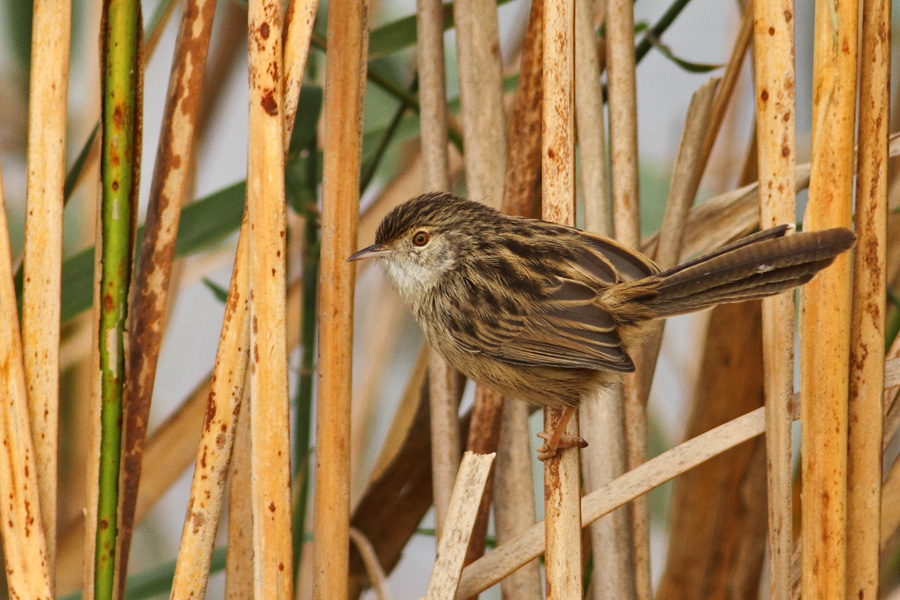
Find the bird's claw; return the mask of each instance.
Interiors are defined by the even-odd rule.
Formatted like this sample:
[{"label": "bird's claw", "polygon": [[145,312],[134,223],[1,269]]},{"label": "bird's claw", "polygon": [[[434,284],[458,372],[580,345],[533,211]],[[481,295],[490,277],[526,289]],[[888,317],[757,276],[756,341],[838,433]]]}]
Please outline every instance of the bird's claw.
[{"label": "bird's claw", "polygon": [[548,443],[539,447],[537,450],[539,460],[544,461],[557,455],[558,450],[572,447],[583,448],[587,447],[589,443],[581,437],[563,434],[558,436],[554,441],[554,436],[543,431],[537,434],[538,437],[547,441]]}]

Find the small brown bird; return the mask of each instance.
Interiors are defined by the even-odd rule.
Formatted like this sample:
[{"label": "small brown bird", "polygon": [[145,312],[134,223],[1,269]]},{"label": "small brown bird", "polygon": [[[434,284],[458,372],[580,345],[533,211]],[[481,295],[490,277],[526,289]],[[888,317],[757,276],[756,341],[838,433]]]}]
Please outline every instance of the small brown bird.
[{"label": "small brown bird", "polygon": [[855,243],[855,233],[842,228],[786,235],[789,225],[777,226],[749,236],[720,249],[662,272],[650,259],[611,240],[567,226],[501,214],[490,207],[445,193],[429,193],[412,199],[390,211],[376,231],[376,243],[353,254],[347,261],[377,258],[420,324],[427,339],[449,364],[477,383],[486,384],[503,394],[539,405],[568,409],[553,435],[540,434],[548,443],[538,451],[542,459],[555,455],[557,448],[586,443],[561,437],[567,421],[584,397],[601,386],[611,385],[635,368],[629,353],[641,342],[650,321],[700,310],[719,304],[765,297],[804,284]]}]

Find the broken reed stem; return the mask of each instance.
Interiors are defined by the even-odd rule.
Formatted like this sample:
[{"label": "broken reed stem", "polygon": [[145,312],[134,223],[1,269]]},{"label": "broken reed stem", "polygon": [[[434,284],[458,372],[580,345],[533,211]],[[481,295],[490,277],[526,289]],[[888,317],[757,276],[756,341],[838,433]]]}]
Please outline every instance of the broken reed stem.
[{"label": "broken reed stem", "polygon": [[60,316],[63,209],[64,199],[66,120],[71,9],[70,0],[40,0],[33,3],[33,21],[30,77],[24,265],[21,329],[26,389],[34,447],[37,477],[49,572],[55,573],[59,400]]},{"label": "broken reed stem", "polygon": [[459,469],[458,476],[453,489],[443,529],[447,534],[439,542],[437,555],[429,582],[426,596],[427,600],[437,600],[454,597],[466,556],[472,530],[479,512],[479,507],[496,453],[484,454],[477,454],[467,451],[463,456]]},{"label": "broken reed stem", "polygon": [[44,531],[42,526],[34,448],[28,414],[27,396],[12,265],[2,181],[0,175],[0,316],[0,386],[4,399],[0,404],[0,494],[4,498],[0,505],[0,527],[6,571],[7,585],[10,597],[50,600],[53,596]]},{"label": "broken reed stem", "polygon": [[851,363],[848,432],[847,585],[845,598],[876,599],[879,591],[879,537],[880,533],[883,417],[883,363],[885,332],[888,133],[890,104],[890,37],[891,3],[864,0],[862,29],[856,194],[856,228],[858,239],[854,265],[850,358]]},{"label": "broken reed stem", "polygon": [[[804,492],[802,516],[802,588],[804,596],[812,598],[839,598],[846,594],[846,553],[848,378],[850,320],[850,253],[845,253],[806,286],[801,295],[801,388],[807,401],[803,402],[802,455],[802,485]],[[858,2],[851,0],[835,3],[828,0],[816,0],[814,57],[811,176],[804,228],[810,230],[850,225],[853,190],[853,150],[856,98]]]},{"label": "broken reed stem", "polygon": [[[760,186],[760,228],[766,228],[779,224],[796,222],[793,182],[796,165],[796,115],[794,61],[794,0],[779,0],[775,2],[753,2],[753,18],[758,167]],[[788,600],[791,594],[792,518],[792,425],[790,397],[793,391],[794,365],[794,294],[792,290],[762,301],[764,371],[766,420],[768,526],[769,530],[770,596],[775,600]],[[878,353],[878,362],[883,366],[882,353]]]},{"label": "broken reed stem", "polygon": [[[574,93],[574,0],[547,0],[544,6],[542,130],[542,218],[546,221],[575,225],[575,210]],[[546,598],[551,599],[582,598],[579,450],[571,448],[562,450],[544,462],[544,485]],[[544,431],[552,435],[561,424],[564,414],[573,408],[563,409],[544,407]],[[564,431],[567,435],[578,436],[577,412]]]},{"label": "broken reed stem", "polygon": [[293,131],[303,78],[305,72],[313,26],[318,6],[318,0],[290,0],[286,17],[284,35],[284,54],[283,58],[285,74],[284,81],[284,139],[286,152],[290,142],[291,135]]},{"label": "broken reed stem", "polygon": [[[657,456],[599,489],[584,496],[581,503],[582,528],[637,497],[715,456],[763,433],[766,426],[765,411],[763,407],[716,427]],[[539,556],[544,550],[544,524],[539,523],[496,549],[463,570],[456,598],[468,598],[490,587],[527,562]],[[900,358],[885,362],[884,388],[900,386]],[[800,392],[792,394],[793,418],[797,419],[802,411]]]},{"label": "broken reed stem", "polygon": [[278,600],[293,600],[293,588],[290,485],[289,405],[287,364],[285,295],[286,289],[285,254],[284,123],[281,0],[252,0],[248,12],[248,58],[250,93],[247,199],[250,295],[250,365],[251,495],[253,534],[254,593],[256,597]]},{"label": "broken reed stem", "polygon": [[356,249],[362,118],[368,36],[368,3],[357,0],[331,0],[328,9],[328,41],[338,52],[330,52],[327,57],[324,109],[324,162],[318,319],[319,323],[318,396],[316,409],[315,509],[313,562],[314,568],[313,597],[319,600],[344,597],[348,591],[350,505],[349,501],[350,465],[349,441],[350,435],[353,321],[354,264],[345,260]]},{"label": "broken reed stem", "polygon": [[141,108],[142,104],[141,23],[140,5],[136,2],[110,0],[104,3],[101,38],[102,106],[101,174],[102,184],[99,233],[101,254],[100,317],[98,338],[100,371],[101,427],[99,474],[89,473],[89,486],[99,486],[97,513],[88,517],[97,520],[93,568],[94,572],[93,592],[98,600],[115,596],[116,572],[128,568],[117,561],[119,495],[123,400],[125,378],[125,329],[131,272],[135,214],[138,198],[141,146]]},{"label": "broken reed stem", "polygon": [[[417,0],[417,37],[422,157],[422,186],[424,191],[450,191],[448,147],[446,91],[444,72],[445,66],[443,36],[444,25],[442,0]],[[440,541],[459,462],[461,442],[459,436],[458,412],[459,380],[456,374],[432,348],[429,359],[429,398],[431,414],[433,488],[436,537]]]},{"label": "broken reed stem", "polygon": [[[192,163],[194,134],[203,88],[203,78],[216,4],[216,0],[191,0],[185,6],[177,38],[144,228],[129,310],[129,344],[127,348],[127,377],[124,390],[124,410],[122,466],[122,497],[120,503],[119,560],[127,567],[152,398],[158,361],[170,300],[169,294],[176,241],[182,206],[187,195]],[[120,597],[124,595],[127,569],[120,569],[117,578]]]}]

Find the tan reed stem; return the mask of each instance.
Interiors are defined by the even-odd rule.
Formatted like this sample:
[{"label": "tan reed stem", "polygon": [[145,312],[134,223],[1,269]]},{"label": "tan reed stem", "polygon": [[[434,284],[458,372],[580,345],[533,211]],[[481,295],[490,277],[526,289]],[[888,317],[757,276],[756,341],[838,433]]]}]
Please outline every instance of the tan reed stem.
[{"label": "tan reed stem", "polygon": [[[422,155],[422,186],[425,191],[450,191],[448,147],[446,89],[444,77],[443,8],[441,0],[417,0],[418,60],[420,88]],[[432,348],[429,360],[429,398],[431,411],[432,461],[436,537],[440,541],[459,464],[461,447],[458,420],[459,377]]]},{"label": "tan reed stem", "polygon": [[321,253],[318,315],[319,347],[318,367],[319,373],[316,412],[315,510],[313,563],[314,567],[314,598],[321,600],[344,597],[348,591],[350,507],[349,503],[350,457],[347,441],[350,437],[353,319],[354,263],[347,263],[346,258],[356,250],[360,159],[365,64],[368,40],[368,3],[355,0],[337,0],[330,2],[328,10],[328,38],[330,46],[340,51],[328,53],[327,62],[324,111],[325,118]]},{"label": "tan reed stem", "polygon": [[885,333],[888,134],[890,102],[890,39],[891,3],[864,0],[862,26],[856,195],[856,228],[858,239],[853,272],[853,307],[851,327],[847,487],[847,580],[846,597],[871,600],[879,595],[879,521],[881,510],[882,453],[880,440],[883,434],[883,363]]},{"label": "tan reed stem", "polygon": [[[251,486],[251,444],[250,409],[238,415],[232,457],[229,465],[228,540],[228,550],[226,558],[225,600],[242,600],[253,597],[254,580],[253,573],[253,533],[251,499],[246,492]],[[249,401],[249,386],[245,386],[244,399]]]},{"label": "tan reed stem", "polygon": [[0,404],[0,493],[3,499],[0,503],[0,527],[9,596],[13,598],[29,598],[50,600],[53,596],[44,532],[42,526],[34,447],[28,416],[27,396],[10,248],[5,203],[0,175],[0,316],[0,387],[4,399]]},{"label": "tan reed stem", "polygon": [[[609,119],[613,228],[616,240],[635,249],[640,245],[640,223],[637,130],[637,122],[633,3],[628,0],[609,0],[607,4],[606,23],[606,49]],[[646,416],[643,404],[640,400],[640,372],[625,377],[623,389],[626,445],[629,468],[634,468],[646,459]],[[632,535],[637,597],[643,600],[652,598],[649,559],[649,506],[643,497],[632,505]],[[636,364],[640,364],[640,351],[633,358]]]},{"label": "tan reed stem", "polygon": [[[848,383],[850,316],[850,254],[846,253],[805,287],[801,295],[801,388],[807,401],[803,402],[802,454],[802,483],[804,494],[802,513],[802,587],[804,596],[811,598],[838,598],[846,594],[846,535]],[[850,225],[853,184],[853,151],[856,98],[858,4],[855,0],[839,1],[816,0],[814,57],[811,176],[804,228],[808,230]]]},{"label": "tan reed stem", "polygon": [[55,573],[57,515],[57,481],[58,459],[60,319],[63,191],[65,176],[65,151],[71,4],[69,0],[43,0],[34,2],[30,77],[24,265],[21,329],[26,390],[34,447],[37,478],[49,573]]},{"label": "tan reed stem", "polygon": [[[543,124],[541,164],[542,168],[542,219],[574,226],[575,172],[574,135],[574,20],[575,0],[545,1],[544,12],[543,58]],[[544,463],[544,489],[546,598],[551,599],[582,598],[579,452],[574,449],[564,449]],[[553,432],[562,425],[564,412],[572,409],[544,408],[544,431]],[[577,412],[564,432],[569,435],[578,436]]]},{"label": "tan reed stem", "polygon": [[289,411],[285,309],[285,264],[284,113],[282,69],[282,29],[280,0],[254,0],[249,4],[248,29],[250,98],[247,197],[250,297],[250,357],[251,503],[253,518],[254,596],[274,600],[293,600],[293,584],[291,525]]},{"label": "tan reed stem", "polygon": [[294,127],[299,98],[307,61],[311,36],[319,0],[290,0],[285,22],[284,39],[284,63],[285,75],[284,96],[285,108],[284,129],[285,151],[287,150]]},{"label": "tan reed stem", "polygon": [[[795,222],[795,193],[792,185],[796,163],[796,111],[794,65],[794,0],[781,0],[777,2],[753,2],[753,16],[758,168],[760,187],[760,228]],[[793,391],[794,363],[794,292],[790,291],[762,301],[767,431],[766,435],[769,527],[770,595],[775,600],[787,600],[791,592],[791,566],[792,544],[791,518],[792,426],[790,398]]]}]

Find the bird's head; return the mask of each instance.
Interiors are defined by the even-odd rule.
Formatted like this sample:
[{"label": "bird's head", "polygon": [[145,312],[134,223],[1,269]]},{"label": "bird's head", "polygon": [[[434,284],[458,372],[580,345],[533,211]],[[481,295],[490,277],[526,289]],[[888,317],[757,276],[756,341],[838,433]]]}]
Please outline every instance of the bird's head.
[{"label": "bird's head", "polygon": [[383,219],[376,232],[375,243],[351,255],[347,261],[353,261],[374,258],[378,260],[405,299],[413,299],[433,288],[457,264],[458,258],[476,247],[479,228],[488,224],[496,213],[482,204],[444,193],[431,193],[416,197],[395,208]]}]

